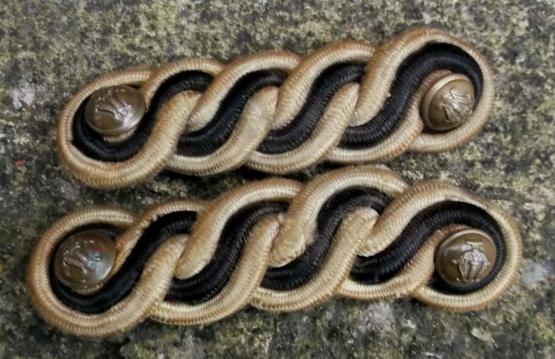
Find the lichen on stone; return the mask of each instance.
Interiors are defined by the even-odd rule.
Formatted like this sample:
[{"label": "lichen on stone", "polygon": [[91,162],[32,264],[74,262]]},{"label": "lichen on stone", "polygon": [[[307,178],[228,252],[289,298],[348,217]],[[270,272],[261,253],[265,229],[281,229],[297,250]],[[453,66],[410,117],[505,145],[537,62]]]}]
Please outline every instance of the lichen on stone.
[{"label": "lichen on stone", "polygon": [[[76,1],[4,0],[0,8],[0,293],[0,357],[53,357],[205,358],[234,357],[310,358],[319,357],[392,358],[552,358],[555,354],[555,295],[554,282],[555,224],[555,142],[555,69],[552,62],[555,51],[555,5],[550,1],[504,0],[476,3],[472,1],[346,1],[178,1],[94,0]],[[272,314],[249,308],[216,324],[197,327],[174,327],[147,321],[125,334],[101,341],[91,341],[65,335],[45,322],[32,307],[25,291],[25,269],[32,247],[53,221],[70,211],[93,204],[117,205],[136,211],[171,198],[188,196],[208,199],[243,182],[261,177],[245,170],[205,179],[160,175],[153,181],[131,188],[105,192],[85,187],[63,170],[54,147],[57,117],[69,96],[88,81],[105,72],[141,64],[155,65],[190,56],[212,57],[226,62],[241,54],[266,49],[285,49],[302,54],[335,40],[351,38],[380,43],[408,28],[423,25],[438,27],[466,39],[487,56],[496,74],[496,104],[488,124],[472,142],[455,150],[439,154],[406,154],[387,164],[410,181],[439,178],[453,182],[496,203],[515,217],[525,241],[523,278],[497,303],[477,313],[455,314],[434,310],[410,299],[367,303],[336,298],[316,308],[298,313]],[[295,176],[306,180],[327,169],[324,165]]]}]

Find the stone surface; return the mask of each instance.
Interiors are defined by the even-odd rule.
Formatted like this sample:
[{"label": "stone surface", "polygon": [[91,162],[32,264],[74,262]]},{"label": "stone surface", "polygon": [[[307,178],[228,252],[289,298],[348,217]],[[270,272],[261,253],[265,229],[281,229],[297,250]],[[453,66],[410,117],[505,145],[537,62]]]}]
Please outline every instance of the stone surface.
[{"label": "stone surface", "polygon": [[[0,350],[2,357],[128,357],[132,358],[215,357],[417,357],[421,358],[486,357],[551,358],[555,355],[554,300],[555,207],[554,174],[555,98],[554,93],[555,13],[553,2],[528,0],[479,2],[383,1],[376,4],[362,0],[346,2],[284,1],[180,2],[168,1],[75,1],[3,0],[0,9]],[[406,154],[388,164],[410,181],[431,178],[447,179],[489,199],[513,214],[520,226],[525,242],[524,276],[498,304],[472,314],[452,314],[434,310],[406,298],[390,302],[366,303],[337,299],[302,313],[276,315],[248,309],[217,324],[192,328],[167,326],[148,321],[126,334],[101,341],[90,341],[64,335],[45,323],[32,308],[25,291],[25,269],[32,246],[53,221],[71,210],[96,203],[120,205],[138,211],[151,204],[175,197],[189,196],[212,198],[222,191],[259,175],[243,170],[227,175],[201,179],[160,176],[155,181],[130,189],[107,192],[93,190],[77,182],[62,169],[54,150],[56,118],[68,97],[87,81],[105,72],[143,63],[155,65],[188,56],[208,56],[223,60],[261,49],[283,48],[302,53],[337,39],[352,38],[378,42],[416,25],[429,25],[448,30],[471,41],[489,58],[496,73],[497,98],[492,118],[479,136],[468,145],[441,155]],[[320,167],[296,176],[305,179],[326,168]]]}]

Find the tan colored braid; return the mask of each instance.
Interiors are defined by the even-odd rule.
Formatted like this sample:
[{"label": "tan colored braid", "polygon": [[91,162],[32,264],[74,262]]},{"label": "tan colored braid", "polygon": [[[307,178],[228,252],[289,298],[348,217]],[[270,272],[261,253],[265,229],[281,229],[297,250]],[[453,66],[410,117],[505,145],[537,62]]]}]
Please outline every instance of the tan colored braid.
[{"label": "tan colored braid", "polygon": [[[139,217],[113,208],[93,208],[76,211],[60,219],[45,233],[36,246],[29,263],[28,288],[33,303],[46,320],[66,332],[80,336],[101,337],[127,330],[147,318],[174,325],[193,325],[213,322],[235,313],[247,305],[270,311],[291,311],[304,309],[338,296],[363,300],[410,297],[440,309],[462,312],[480,309],[498,299],[509,287],[517,275],[522,256],[521,239],[515,224],[502,210],[449,184],[435,181],[426,181],[410,186],[391,171],[383,168],[359,167],[339,169],[320,176],[305,184],[286,179],[274,178],[243,185],[207,203],[195,200],[178,200],[154,207]],[[58,247],[67,237],[92,226],[117,228],[114,264],[107,281],[94,287],[79,290],[63,289],[64,299],[53,289],[56,279],[52,274],[53,258]],[[470,223],[488,223],[478,228],[498,237],[497,259],[482,259],[484,252],[468,249],[460,256],[473,261],[470,265],[459,262],[462,277],[469,273],[476,277],[484,265],[497,268],[486,282],[468,282],[474,289],[463,291],[450,289],[438,279],[438,254],[447,238],[469,228]],[[245,242],[221,288],[193,300],[178,300],[176,296],[189,294],[227,270],[225,262],[235,255],[224,239],[237,232]],[[125,289],[109,287],[119,274],[131,268],[140,272],[137,278],[123,281],[129,285],[129,291],[122,293],[106,308],[99,302],[82,310],[72,307],[83,305],[68,299],[80,295],[81,300]],[[302,258],[323,242],[328,234],[332,236],[317,267],[302,284],[288,288],[276,288],[298,278],[293,266],[302,264]],[[216,265],[218,270],[180,295],[176,282],[197,279],[208,267]],[[259,206],[282,208],[258,217],[245,233],[239,230]],[[398,270],[376,281],[368,281],[375,273],[384,272],[406,253],[407,259]],[[130,267],[148,244],[158,242],[142,267]],[[195,216],[190,230],[169,231],[180,221],[191,213]],[[364,261],[379,258],[377,267],[367,273],[355,271]],[[283,284],[271,274],[288,268],[292,273]],[[326,227],[339,214],[340,222],[331,233]],[[378,200],[371,205],[349,200]],[[159,243],[153,233],[167,233]],[[409,246],[397,253],[394,248],[405,245]],[[420,243],[413,251],[408,242]],[[426,229],[425,238],[414,236]],[[462,216],[466,206],[472,211]],[[380,210],[379,200],[386,201]],[[153,238],[143,238],[150,232]]]},{"label": "tan colored braid", "polygon": [[[483,56],[469,44],[438,30],[423,28],[408,31],[378,48],[361,41],[341,41],[315,51],[303,58],[286,51],[265,51],[239,58],[226,65],[210,59],[188,59],[153,69],[131,69],[104,75],[89,83],[72,97],[60,115],[57,144],[62,161],[71,172],[88,185],[99,188],[112,188],[133,185],[146,180],[164,169],[191,175],[209,175],[228,171],[244,165],[268,173],[281,174],[299,170],[324,161],[346,164],[364,163],[387,160],[408,150],[422,152],[440,152],[457,147],[473,138],[484,125],[493,106],[494,90],[492,72]],[[475,63],[481,75],[481,93],[472,111],[464,112],[469,117],[457,127],[446,131],[430,131],[421,115],[422,100],[434,83],[453,72],[448,69],[439,68],[429,73],[410,97],[410,101],[399,123],[377,140],[368,145],[342,145],[348,132],[359,126],[372,124],[390,97],[399,98],[407,94],[393,93],[396,76],[406,61],[434,45],[451,46]],[[76,144],[75,121],[79,121],[80,110],[94,93],[102,89],[123,85],[139,86],[141,99],[152,112],[152,103],[166,83],[180,75],[194,72],[213,77],[205,91],[187,90],[175,93],[152,115],[155,122],[151,130],[145,132],[144,144],[137,151],[124,156],[105,149],[107,161],[89,155]],[[366,65],[359,81],[348,82],[333,93],[311,131],[302,143],[279,152],[261,151],[269,135],[290,126],[308,100],[309,94],[321,77],[325,80],[327,70],[335,66],[353,63]],[[227,97],[237,84],[253,73],[267,70],[280,71],[287,75],[281,85],[264,87],[254,93],[245,104],[229,136],[213,150],[200,152],[200,146],[179,145],[188,136],[207,129],[222,106],[226,106]],[[106,136],[98,141],[109,143],[124,141],[134,135],[132,131],[120,136]],[[198,151],[191,155],[186,151]]]}]

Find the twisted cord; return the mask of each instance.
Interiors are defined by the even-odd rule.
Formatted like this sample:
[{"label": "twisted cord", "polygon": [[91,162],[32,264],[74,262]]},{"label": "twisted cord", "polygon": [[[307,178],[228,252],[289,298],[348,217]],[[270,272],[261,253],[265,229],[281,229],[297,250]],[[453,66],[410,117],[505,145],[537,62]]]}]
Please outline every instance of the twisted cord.
[{"label": "twisted cord", "polygon": [[[266,51],[242,57],[226,65],[207,59],[188,59],[153,69],[132,69],[105,75],[88,84],[74,95],[61,113],[58,131],[58,147],[63,162],[81,180],[94,187],[111,188],[135,184],[153,176],[164,168],[181,173],[196,175],[208,175],[228,171],[243,165],[265,172],[280,174],[294,171],[325,161],[348,164],[388,160],[406,151],[436,152],[450,149],[469,141],[483,126],[492,107],[494,94],[492,73],[483,56],[465,42],[435,29],[416,29],[403,34],[377,49],[362,41],[342,41],[317,50],[303,58],[286,51]],[[126,138],[115,141],[96,133],[84,120],[84,109],[91,94],[100,89],[123,84],[138,86],[148,109],[137,128]],[[460,127],[446,132],[430,132],[425,130],[419,109],[420,100],[436,79],[452,72],[465,74],[471,81],[476,93],[477,103],[470,118]]]},{"label": "twisted cord", "polygon": [[[522,252],[519,233],[511,219],[498,208],[449,184],[431,181],[409,186],[389,169],[361,167],[332,171],[304,184],[292,180],[276,178],[250,183],[225,193],[209,203],[193,200],[178,200],[154,207],[139,217],[118,209],[94,208],[74,212],[56,222],[44,235],[35,248],[29,265],[28,288],[33,303],[49,322],[71,334],[99,337],[125,331],[148,317],[169,324],[190,325],[214,322],[239,311],[248,304],[268,311],[295,311],[315,305],[337,296],[367,300],[405,296],[415,298],[434,307],[451,311],[468,311],[480,309],[495,300],[506,291],[517,274]],[[61,242],[74,233],[93,226],[111,232],[116,248],[115,264],[107,283],[86,291],[77,291],[63,285],[53,273],[53,255]],[[478,282],[454,285],[445,282],[435,273],[434,255],[441,241],[454,232],[469,227],[481,230],[489,235],[495,244],[497,255],[490,274]]]}]

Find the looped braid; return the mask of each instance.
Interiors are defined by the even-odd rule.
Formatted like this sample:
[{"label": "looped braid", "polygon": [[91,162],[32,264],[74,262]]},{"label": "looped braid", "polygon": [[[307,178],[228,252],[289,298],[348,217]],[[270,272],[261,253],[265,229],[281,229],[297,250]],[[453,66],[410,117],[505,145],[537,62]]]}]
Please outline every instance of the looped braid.
[{"label": "looped braid", "polygon": [[[194,175],[208,175],[228,171],[243,165],[268,173],[281,174],[299,170],[323,161],[347,164],[364,163],[387,160],[409,150],[421,152],[440,152],[456,147],[470,140],[483,127],[492,108],[494,93],[492,73],[483,56],[467,43],[435,29],[416,29],[398,36],[377,49],[362,41],[341,41],[315,51],[303,58],[286,51],[267,51],[245,56],[225,65],[209,59],[188,59],[153,69],[130,69],[106,75],[94,80],[75,94],[61,113],[58,131],[58,147],[63,163],[81,180],[92,187],[111,188],[132,185],[150,178],[163,169]],[[95,91],[117,85],[137,85],[148,108],[137,128],[125,138],[108,139],[91,129],[83,119],[87,101]],[[461,73],[471,81],[476,95],[476,104],[466,122],[457,128],[444,132],[435,132],[426,129],[420,113],[421,100],[434,81],[450,73]]]},{"label": "looped braid", "polygon": [[[36,246],[29,265],[28,286],[33,303],[47,320],[64,331],[78,335],[100,337],[127,330],[147,318],[170,324],[189,325],[213,322],[236,312],[248,304],[268,311],[290,311],[304,309],[337,296],[367,300],[384,298],[413,297],[434,307],[451,311],[470,311],[485,307],[506,291],[517,274],[522,252],[520,234],[511,219],[500,209],[451,185],[434,181],[427,181],[410,186],[391,171],[383,168],[359,167],[332,171],[304,184],[292,180],[276,178],[245,184],[207,203],[194,200],[178,200],[154,207],[139,217],[118,209],[96,208],[77,211],[62,218],[47,231]],[[92,227],[99,227],[113,232],[116,250],[114,266],[107,281],[99,287],[76,292],[60,283],[53,271],[53,256],[60,243],[75,232]],[[438,277],[434,265],[434,256],[441,242],[453,232],[469,227],[485,232],[493,241],[497,255],[490,273],[483,280],[453,286]]]}]

